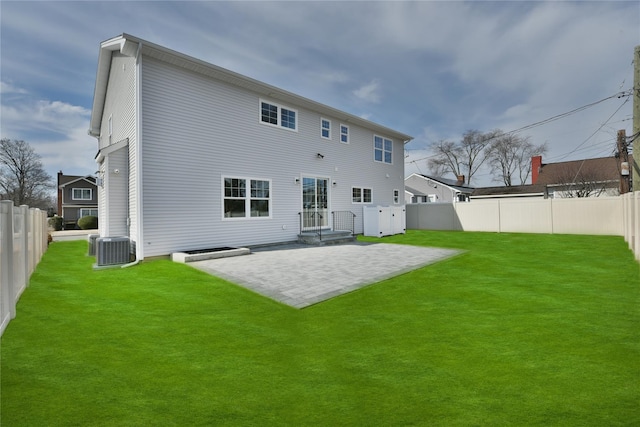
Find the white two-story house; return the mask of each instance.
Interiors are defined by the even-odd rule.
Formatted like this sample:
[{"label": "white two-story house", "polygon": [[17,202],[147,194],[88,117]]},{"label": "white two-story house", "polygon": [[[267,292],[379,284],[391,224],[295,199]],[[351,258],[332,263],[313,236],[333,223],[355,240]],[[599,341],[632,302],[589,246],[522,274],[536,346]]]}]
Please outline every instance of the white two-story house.
[{"label": "white two-story house", "polygon": [[302,229],[312,227],[333,228],[334,212],[352,212],[355,216],[355,234],[363,232],[363,205],[404,205],[404,146],[413,137],[211,64],[129,35],[124,34],[101,43],[89,133],[98,139],[98,176],[99,230],[102,237],[128,236],[137,259],[196,249],[232,246],[246,246],[295,241]]}]

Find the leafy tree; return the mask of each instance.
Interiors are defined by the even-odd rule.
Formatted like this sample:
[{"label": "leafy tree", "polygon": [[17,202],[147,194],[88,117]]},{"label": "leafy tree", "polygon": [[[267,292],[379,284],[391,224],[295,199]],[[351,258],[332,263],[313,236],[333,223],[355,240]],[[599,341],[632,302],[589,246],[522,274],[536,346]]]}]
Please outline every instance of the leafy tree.
[{"label": "leafy tree", "polygon": [[529,137],[523,137],[513,134],[508,134],[498,133],[492,143],[487,149],[486,155],[491,169],[491,173],[495,176],[494,180],[501,182],[506,186],[518,185],[513,183],[517,177],[520,186],[525,184],[531,172],[531,157],[545,154],[547,150],[546,143],[537,146],[531,143]]},{"label": "leafy tree", "polygon": [[0,193],[2,197],[13,201],[16,206],[25,205],[46,209],[51,206],[52,200],[50,192],[54,187],[52,178],[44,169],[40,157],[29,144],[21,140],[13,140],[2,138],[0,142]]},{"label": "leafy tree", "polygon": [[476,130],[469,130],[463,134],[462,138],[459,142],[447,141],[440,141],[431,146],[432,150],[435,151],[435,156],[428,161],[428,167],[435,174],[439,176],[444,176],[449,173],[453,174],[455,177],[464,175],[468,184],[471,184],[473,177],[486,160],[485,151],[495,137],[501,132],[498,130],[482,133]]}]

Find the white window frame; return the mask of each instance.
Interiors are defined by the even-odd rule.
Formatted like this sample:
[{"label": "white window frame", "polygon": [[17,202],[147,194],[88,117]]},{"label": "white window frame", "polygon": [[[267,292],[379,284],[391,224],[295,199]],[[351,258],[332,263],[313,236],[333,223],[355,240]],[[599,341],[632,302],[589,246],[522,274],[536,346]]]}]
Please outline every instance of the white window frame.
[{"label": "white window frame", "polygon": [[[331,129],[332,125],[331,120],[324,118],[321,117],[320,121],[321,127],[320,125],[320,130],[321,138],[331,140]],[[326,121],[328,124],[328,128],[324,128],[324,124]],[[328,136],[323,135],[324,131],[327,131],[328,135]]]},{"label": "white window frame", "polygon": [[[373,203],[373,192],[372,188],[366,187],[359,187],[353,186],[352,189],[351,194],[352,200],[352,204],[369,204]],[[360,201],[358,201],[354,200],[354,190],[359,190],[360,196]],[[365,202],[365,190],[368,190],[369,194],[369,200]]]},{"label": "white window frame", "polygon": [[[374,161],[380,163],[393,164],[393,140],[389,138],[384,137],[380,135],[374,135]],[[382,147],[380,148],[376,147],[376,139],[380,139],[382,143]],[[377,151],[381,153],[381,160],[376,160],[376,155]],[[389,141],[391,149],[386,151],[385,145]],[[390,160],[386,162],[386,153],[389,153]]]},{"label": "white window frame", "polygon": [[[221,181],[221,196],[222,200],[221,207],[221,216],[224,221],[245,220],[259,220],[272,218],[273,209],[272,202],[272,191],[273,187],[271,179],[260,178],[228,175],[223,175]],[[245,184],[245,195],[240,197],[226,196],[225,191],[225,179],[231,179],[244,180]],[[234,217],[230,216],[226,216],[225,207],[225,199],[234,200],[244,200],[245,206],[245,216],[238,216]],[[268,200],[268,216],[251,216],[251,201]],[[268,197],[264,197],[252,196],[251,189],[252,181],[268,182]]]},{"label": "white window frame", "polygon": [[[290,131],[297,132],[298,130],[299,115],[298,110],[270,101],[264,99],[260,99],[259,102],[258,114],[259,122],[264,125],[285,129]],[[277,111],[277,123],[273,123],[267,122],[263,120],[262,110],[263,104],[267,104],[271,106],[276,107]],[[294,128],[283,125],[283,109],[295,113],[295,124]]]},{"label": "white window frame", "polygon": [[113,119],[112,115],[110,115],[108,121],[108,135],[109,143],[110,145],[112,141],[113,127]]},{"label": "white window frame", "polygon": [[[72,200],[83,200],[85,201],[90,200],[88,201],[93,200],[93,190],[90,188],[72,188]],[[84,197],[78,197],[77,198],[75,194],[76,190],[81,191],[81,196],[82,196],[85,191],[89,191],[89,196],[88,198]]]},{"label": "white window frame", "polygon": [[[340,126],[340,142],[345,144],[349,144],[350,142],[350,131],[349,126],[341,123]],[[343,136],[346,136],[346,140],[343,140]],[[346,132],[343,132],[343,129],[346,129]]]},{"label": "white window frame", "polygon": [[96,208],[80,208],[79,213],[79,217],[82,218],[82,217],[92,215],[91,212],[84,214],[84,211],[95,211],[95,215],[92,216],[98,217],[98,209]]},{"label": "white window frame", "polygon": [[393,203],[396,204],[400,204],[400,192],[398,189],[394,189],[393,192]]}]

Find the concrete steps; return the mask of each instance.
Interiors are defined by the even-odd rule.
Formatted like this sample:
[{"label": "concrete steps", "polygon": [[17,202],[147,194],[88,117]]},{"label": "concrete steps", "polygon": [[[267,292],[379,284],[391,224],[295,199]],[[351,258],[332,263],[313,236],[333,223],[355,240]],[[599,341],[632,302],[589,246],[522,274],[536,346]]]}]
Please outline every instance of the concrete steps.
[{"label": "concrete steps", "polygon": [[313,232],[304,232],[298,235],[298,242],[303,244],[319,246],[325,245],[347,243],[353,242],[356,240],[350,231],[332,230],[323,230],[321,234]]}]

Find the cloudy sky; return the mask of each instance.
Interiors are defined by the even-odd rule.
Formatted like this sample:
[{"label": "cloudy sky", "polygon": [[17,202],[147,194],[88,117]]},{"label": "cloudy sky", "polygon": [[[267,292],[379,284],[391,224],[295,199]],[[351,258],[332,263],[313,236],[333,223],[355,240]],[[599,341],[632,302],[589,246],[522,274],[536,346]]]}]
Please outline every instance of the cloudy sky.
[{"label": "cloudy sky", "polygon": [[[593,103],[597,104],[554,121],[522,131],[535,144],[547,143],[550,149],[543,161],[552,162],[613,155],[617,130],[624,129],[632,135],[632,97],[619,95],[633,86],[633,48],[640,43],[640,1],[521,2],[434,2],[264,2],[46,1],[0,1],[1,137],[28,141],[41,156],[46,169],[53,177],[59,169],[68,174],[88,175],[95,171],[96,139],[87,136],[100,41],[125,33],[156,43],[412,135],[415,139],[406,146],[406,174],[417,172],[428,173],[429,145],[443,139],[458,140],[467,129],[512,131]],[[487,171],[483,171],[472,185],[495,185]]]}]

